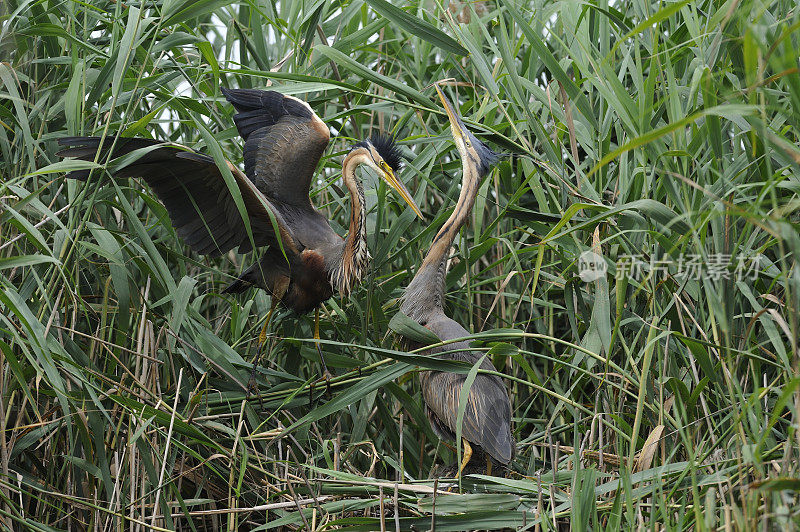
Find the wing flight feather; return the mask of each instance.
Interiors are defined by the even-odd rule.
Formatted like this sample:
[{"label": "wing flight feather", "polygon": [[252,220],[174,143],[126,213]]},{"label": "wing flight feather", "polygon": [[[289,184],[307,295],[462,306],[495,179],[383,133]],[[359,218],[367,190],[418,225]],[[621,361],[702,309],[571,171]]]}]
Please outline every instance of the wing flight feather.
[{"label": "wing flight feather", "polygon": [[[141,149],[140,157],[114,172],[114,177],[135,177],[143,179],[154,191],[166,208],[179,236],[197,253],[214,256],[238,247],[241,253],[251,251],[252,245],[245,224],[221,172],[211,157],[171,144],[165,144],[151,139],[129,138],[117,138],[113,153],[108,154],[114,138],[86,137],[59,138],[59,144],[67,147],[58,154],[64,157],[75,157],[85,160],[93,160],[100,148],[99,160],[115,159]],[[243,201],[256,247],[270,246],[269,253],[281,255],[281,245],[291,263],[300,255],[294,237],[277,209],[240,170],[229,164]],[[85,180],[91,175],[87,169],[67,173],[66,178]],[[271,220],[270,213],[276,219],[277,233]]]},{"label": "wing flight feather", "polygon": [[263,194],[282,203],[313,210],[309,197],[311,182],[317,166],[328,144],[330,137],[329,129],[305,101],[273,91],[264,91],[252,89],[223,89],[223,94],[234,106],[238,112],[234,116],[234,121],[241,136],[245,141],[243,152],[246,174]]}]

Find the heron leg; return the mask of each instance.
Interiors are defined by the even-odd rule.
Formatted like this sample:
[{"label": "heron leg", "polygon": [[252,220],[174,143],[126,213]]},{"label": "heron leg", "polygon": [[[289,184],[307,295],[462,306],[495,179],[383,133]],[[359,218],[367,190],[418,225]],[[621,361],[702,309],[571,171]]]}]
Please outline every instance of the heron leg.
[{"label": "heron leg", "polygon": [[259,334],[258,343],[256,354],[253,358],[252,363],[252,369],[248,385],[248,398],[251,394],[258,395],[258,388],[256,380],[257,368],[260,364],[264,346],[266,344],[268,327],[271,321],[272,316],[277,305],[277,298],[273,297],[271,303],[270,309],[268,313],[264,324]]},{"label": "heron leg", "polygon": [[490,457],[487,453],[486,460],[486,464],[487,476],[489,476],[491,475],[492,467],[492,462]]},{"label": "heron leg", "polygon": [[[332,375],[328,368],[323,354],[321,348],[321,344],[317,341],[315,343],[318,354],[323,370],[323,377],[326,382],[326,390],[329,397],[330,395],[330,380]],[[320,340],[319,321],[320,323],[320,310],[318,306],[315,311],[315,315],[314,340]]]},{"label": "heron leg", "polygon": [[470,460],[473,452],[471,447],[469,443],[466,439],[462,438],[463,443],[464,447],[464,452],[462,461],[458,470],[457,477],[461,477],[462,472]]}]

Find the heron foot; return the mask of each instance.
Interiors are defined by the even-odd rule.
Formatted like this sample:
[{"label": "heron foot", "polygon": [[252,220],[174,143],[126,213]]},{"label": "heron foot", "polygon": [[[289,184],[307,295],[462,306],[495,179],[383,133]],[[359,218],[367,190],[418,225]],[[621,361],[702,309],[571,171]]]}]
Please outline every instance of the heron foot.
[{"label": "heron foot", "polygon": [[330,380],[333,376],[326,368],[323,373],[322,377],[314,381],[309,384],[309,405],[313,405],[314,401],[314,390],[317,385],[325,380],[326,390],[325,394],[328,399],[331,397]]},{"label": "heron foot", "polygon": [[323,373],[323,379],[325,380],[327,397],[330,398],[331,396],[331,392],[330,381],[333,377],[333,376],[330,371],[326,368],[325,369]]},{"label": "heron foot", "polygon": [[258,397],[259,402],[259,406],[262,406],[262,400],[256,378],[256,372],[257,367],[254,363],[253,365],[250,377],[248,381],[246,395],[245,400],[250,401],[254,397]]},{"label": "heron foot", "polygon": [[329,398],[331,397],[331,392],[330,381],[333,377],[332,373],[326,368],[323,371],[323,375],[318,379],[312,383],[310,388],[313,390],[313,387],[320,383],[325,382],[326,390],[326,397]]},{"label": "heron foot", "polygon": [[249,400],[252,396],[255,396],[259,394],[259,388],[256,379],[256,370],[254,365],[247,385],[247,394],[246,398]]}]

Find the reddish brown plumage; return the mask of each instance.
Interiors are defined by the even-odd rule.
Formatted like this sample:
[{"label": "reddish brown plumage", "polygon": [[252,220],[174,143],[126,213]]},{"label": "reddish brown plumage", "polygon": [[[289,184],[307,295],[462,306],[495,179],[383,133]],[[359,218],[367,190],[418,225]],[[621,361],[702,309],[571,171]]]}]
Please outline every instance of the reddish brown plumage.
[{"label": "reddish brown plumage", "polygon": [[328,279],[324,258],[318,251],[306,249],[302,252],[300,257],[304,266],[299,273],[293,276],[287,292],[282,299],[285,305],[297,313],[303,313],[311,311],[333,295],[333,289]]}]

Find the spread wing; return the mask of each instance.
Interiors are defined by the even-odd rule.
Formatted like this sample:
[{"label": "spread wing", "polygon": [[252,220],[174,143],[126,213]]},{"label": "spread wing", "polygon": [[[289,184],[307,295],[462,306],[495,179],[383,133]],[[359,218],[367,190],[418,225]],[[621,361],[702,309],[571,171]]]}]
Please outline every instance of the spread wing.
[{"label": "spread wing", "polygon": [[[509,396],[501,379],[497,376],[478,373],[470,388],[462,424],[462,435],[467,441],[478,445],[499,462],[507,464],[511,461],[515,453],[515,445],[510,431],[511,411]],[[461,391],[466,379],[466,374],[436,371],[422,372],[420,376],[424,401],[439,423],[455,436],[456,432]],[[455,321],[441,314],[428,323],[427,327],[443,341],[468,336],[467,331]],[[470,349],[468,342],[456,342],[431,350],[431,355],[441,352],[460,350],[456,353],[448,353],[442,356],[449,359],[464,360],[474,364],[483,354]],[[492,370],[496,369],[486,357],[481,364],[482,369]]]},{"label": "spread wing", "polygon": [[264,91],[252,89],[223,89],[222,93],[234,106],[238,112],[233,118],[241,136],[245,141],[243,153],[246,174],[261,192],[279,202],[315,212],[309,200],[310,185],[317,166],[328,144],[330,137],[329,129],[305,101],[273,91]]},{"label": "spread wing", "polygon": [[[140,177],[149,185],[164,205],[179,236],[197,253],[214,256],[238,247],[242,253],[252,250],[252,246],[243,218],[219,169],[212,158],[174,145],[165,145],[155,140],[136,138],[118,138],[110,158],[118,158],[140,149],[143,155],[130,164],[114,172],[114,177]],[[291,263],[300,254],[292,235],[281,215],[270,202],[241,171],[228,163],[242,197],[255,245],[259,247],[270,245],[270,253],[282,256],[279,241]],[[69,137],[58,139],[59,144],[67,147],[58,154],[64,157],[76,157],[83,160],[93,160],[101,148],[100,160],[107,160],[114,139],[108,136],[101,144],[101,137]],[[89,179],[89,169],[69,172],[65,177],[83,180]],[[270,212],[275,216],[277,231],[270,218]]]}]

